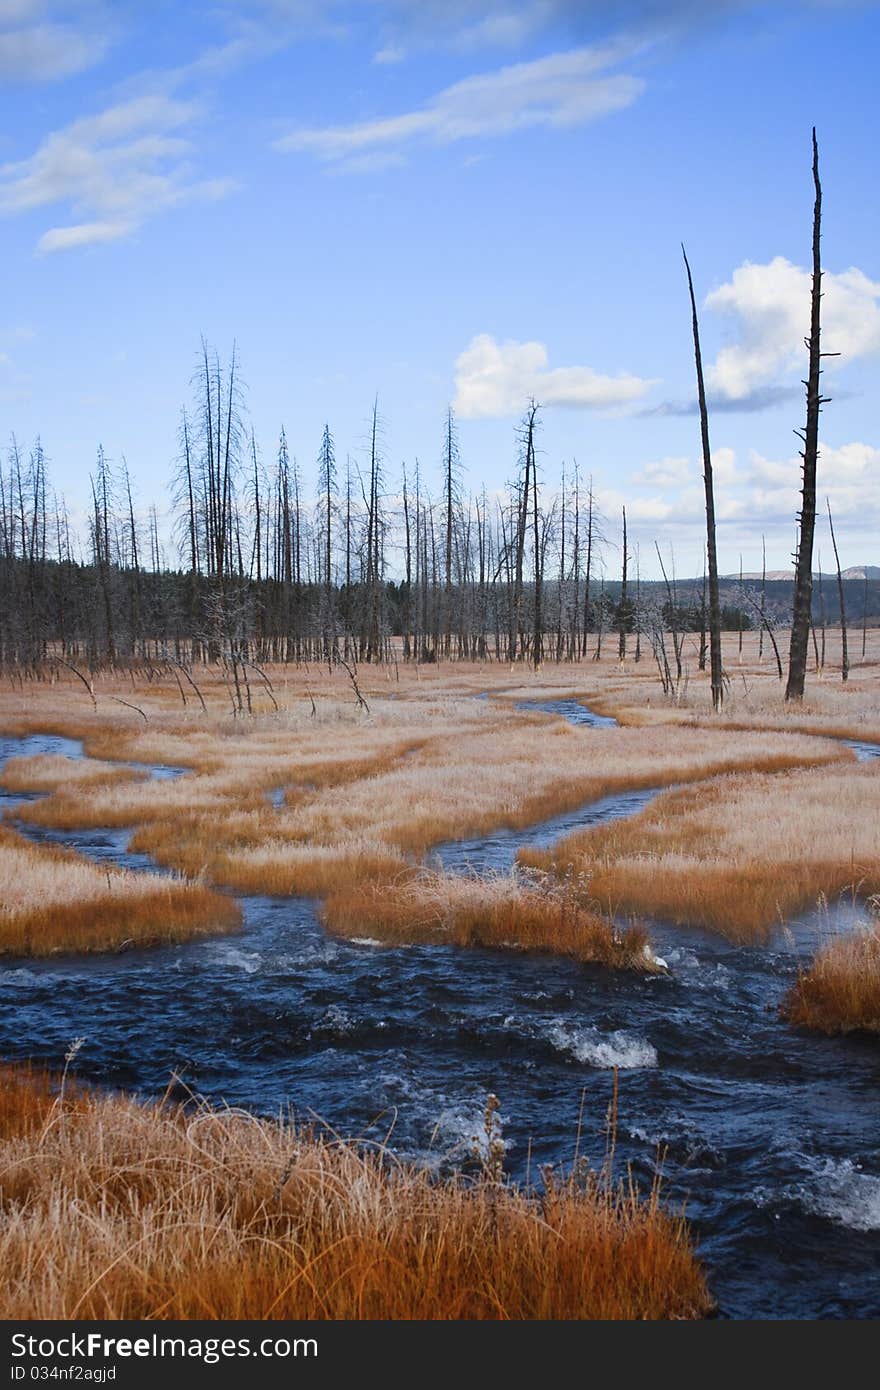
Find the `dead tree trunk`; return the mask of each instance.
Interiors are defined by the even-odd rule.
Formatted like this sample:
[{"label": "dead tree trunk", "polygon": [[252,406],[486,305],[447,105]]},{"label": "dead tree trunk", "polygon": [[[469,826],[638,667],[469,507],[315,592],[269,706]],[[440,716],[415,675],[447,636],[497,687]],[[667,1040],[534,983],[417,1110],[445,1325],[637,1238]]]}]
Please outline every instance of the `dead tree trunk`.
[{"label": "dead tree trunk", "polygon": [[723,700],[723,675],[721,641],[721,617],[718,580],[713,474],[708,427],[708,415],[701,354],[698,318],[691,271],[684,248],[682,248],[687,274],[692,313],[692,323],[701,428],[707,535],[707,553],[709,593],[710,683],[713,707],[716,712],[720,711]]},{"label": "dead tree trunk", "polygon": [[626,639],[629,615],[627,580],[627,535],[626,510],[624,505],[622,509],[622,576],[619,615],[619,630],[618,659],[622,663],[626,660]]},{"label": "dead tree trunk", "polygon": [[813,177],[815,196],[813,222],[813,262],[810,333],[807,341],[809,364],[806,392],[807,409],[805,430],[798,433],[803,442],[802,461],[802,502],[799,524],[788,677],[785,695],[786,701],[803,699],[812,604],[812,564],[815,524],[819,413],[824,400],[820,393],[821,358],[820,335],[821,281],[821,190],[816,132],[812,129]]},{"label": "dead tree trunk", "polygon": [[847,682],[849,671],[848,642],[844,586],[829,500],[826,496],[826,503],[831,537],[835,560],[840,614],[841,642],[841,673],[843,682]]}]

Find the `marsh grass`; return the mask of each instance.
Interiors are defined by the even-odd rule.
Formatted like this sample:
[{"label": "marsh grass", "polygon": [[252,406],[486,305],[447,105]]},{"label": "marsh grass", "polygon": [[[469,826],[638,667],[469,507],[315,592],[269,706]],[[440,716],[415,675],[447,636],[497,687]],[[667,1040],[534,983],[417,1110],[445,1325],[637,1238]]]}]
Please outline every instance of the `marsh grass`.
[{"label": "marsh grass", "polygon": [[9,828],[0,825],[0,954],[37,957],[63,953],[82,953],[181,941],[202,935],[236,929],[242,918],[235,901],[199,882],[98,866],[63,848],[37,845],[24,839]]},{"label": "marsh grass", "polygon": [[880,1035],[880,930],[876,921],[835,938],[822,947],[809,967],[801,973],[782,1005],[782,1014],[790,1023],[830,1035],[862,1031]]},{"label": "marsh grass", "polygon": [[[110,790],[99,811],[93,800],[89,815],[110,822],[139,820],[131,847],[152,855],[163,866],[243,892],[321,896],[344,885],[397,874],[439,842],[506,828],[521,828],[594,801],[612,792],[648,787],[665,777],[696,781],[718,771],[756,766],[766,770],[852,758],[837,746],[785,735],[761,735],[732,742],[712,731],[697,731],[684,752],[657,730],[575,730],[557,719],[520,720],[510,713],[499,723],[485,722],[481,729],[452,732],[447,722],[419,746],[394,756],[389,766],[364,769],[361,775],[294,789],[277,811],[244,780],[236,787],[224,773],[179,780],[165,794],[158,783],[149,788],[149,801],[124,788]],[[62,810],[55,797],[25,808],[23,815],[42,824],[55,824]],[[68,797],[63,809],[64,824],[76,823],[77,800]]]},{"label": "marsh grass", "polygon": [[35,791],[53,793],[64,791],[73,786],[77,789],[76,795],[80,806],[83,789],[87,787],[91,796],[97,786],[103,787],[112,784],[140,784],[149,776],[144,770],[121,767],[109,762],[89,759],[73,759],[56,755],[35,755],[8,759],[0,775],[0,786],[10,791]]},{"label": "marsh grass", "polygon": [[822,673],[809,669],[803,701],[785,703],[782,683],[776,678],[775,663],[767,642],[763,657],[759,657],[758,633],[745,633],[742,656],[738,653],[735,633],[723,636],[724,667],[728,682],[721,716],[713,714],[707,674],[697,671],[697,638],[685,637],[684,662],[688,680],[674,700],[661,695],[655,669],[647,662],[615,670],[608,666],[587,680],[587,699],[596,712],[613,714],[626,726],[713,727],[730,731],[775,731],[880,741],[880,628],[868,631],[866,659],[853,664],[846,685],[840,679],[840,632],[828,631],[827,663]]},{"label": "marsh grass", "polygon": [[820,896],[831,897],[850,889],[864,896],[880,890],[880,846],[875,828],[880,820],[880,777],[871,765],[854,763],[766,776],[734,774],[660,795],[649,807],[630,819],[577,832],[546,851],[523,850],[518,857],[523,865],[559,875],[587,874],[595,900],[608,912],[625,911],[715,930],[736,941],[765,940],[777,924],[816,902]]},{"label": "marsh grass", "polygon": [[[518,710],[514,699],[568,695],[583,682],[587,699],[601,699],[612,712],[650,697],[650,668],[590,665],[589,673],[552,668],[538,675],[489,665],[402,670],[398,681],[382,668],[360,673],[371,715],[353,704],[346,678],[321,670],[278,669],[272,676],[280,708],[243,721],[229,718],[228,692],[216,672],[199,675],[208,711],[176,708],[168,692],[110,674],[96,678],[97,710],[70,681],[0,693],[0,721],[11,731],[51,730],[83,739],[90,758],[64,777],[64,759],[32,759],[10,765],[9,778],[25,788],[29,770],[47,797],[16,809],[31,824],[64,829],[132,827],[132,845],[177,874],[241,892],[335,897],[327,921],[343,913],[353,933],[380,935],[372,922],[381,898],[389,919],[386,931],[405,939],[407,913],[417,940],[427,911],[466,941],[531,940],[542,928],[568,952],[587,932],[562,923],[565,914],[546,904],[464,906],[450,875],[436,882],[415,874],[420,858],[437,842],[536,823],[613,793],[670,783],[698,783],[724,772],[767,773],[853,760],[839,744],[786,731],[734,732],[726,726],[704,727],[697,711],[651,708],[650,721],[623,728],[577,729],[550,715]],[[596,894],[604,909],[649,912],[653,901],[639,885],[654,873],[634,864],[630,897],[609,868]],[[108,944],[152,939],[143,920],[125,931],[118,919],[119,895],[101,893],[94,879],[96,932],[108,929]],[[191,770],[174,781],[145,781],[107,759],[179,765]],[[729,898],[753,886],[733,864],[722,888]],[[144,708],[149,723],[119,708],[117,689]],[[89,934],[72,909],[66,920],[81,941]],[[266,792],[283,786],[284,805],[271,808]],[[758,904],[761,921],[775,910],[776,897]],[[686,887],[687,875],[667,873],[671,887]],[[471,695],[487,688],[497,699],[474,700]],[[400,895],[390,884],[421,882]],[[679,715],[692,723],[685,731],[675,725]],[[449,895],[445,918],[437,894]],[[723,869],[709,866],[720,883]]]},{"label": "marsh grass", "polygon": [[663,1210],[657,1184],[643,1197],[630,1181],[616,1182],[580,1161],[569,1175],[548,1173],[540,1195],[508,1183],[489,1160],[474,1177],[439,1179],[380,1148],[358,1147],[329,1135],[210,1106],[142,1106],[127,1098],[76,1091],[59,1098],[50,1078],[5,1067],[0,1070],[0,1265],[3,1269],[0,1317],[84,1319],[642,1319],[702,1317],[713,1307],[683,1219]]},{"label": "marsh grass", "polygon": [[556,953],[584,962],[620,969],[655,970],[645,929],[635,925],[622,931],[609,920],[578,904],[566,891],[525,886],[516,876],[471,877],[421,871],[410,875],[342,887],[329,894],[322,907],[322,918],[330,931],[350,938],[363,934],[391,945],[417,942]]}]

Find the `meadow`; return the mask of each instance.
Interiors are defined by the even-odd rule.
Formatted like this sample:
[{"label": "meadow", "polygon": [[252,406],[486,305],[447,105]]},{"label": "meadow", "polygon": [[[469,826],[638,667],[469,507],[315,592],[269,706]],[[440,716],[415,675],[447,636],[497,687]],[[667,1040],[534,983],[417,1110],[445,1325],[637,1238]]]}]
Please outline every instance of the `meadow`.
[{"label": "meadow", "polygon": [[[692,674],[676,700],[663,700],[649,660],[546,666],[536,673],[490,664],[362,667],[355,692],[347,672],[327,665],[271,669],[272,689],[250,718],[230,714],[227,675],[211,668],[198,678],[205,705],[182,704],[179,685],[155,672],[97,676],[92,701],[74,676],[20,685],[0,695],[0,725],[9,735],[48,731],[84,740],[85,759],[11,758],[0,779],[5,789],[44,792],[14,810],[23,826],[52,830],[129,828],[132,847],[179,877],[161,891],[133,875],[112,884],[114,895],[149,896],[155,923],[179,937],[204,927],[204,912],[188,926],[180,909],[186,885],[198,885],[205,911],[212,900],[225,926],[235,913],[208,890],[321,897],[327,926],[334,933],[399,941],[434,939],[546,949],[629,968],[649,965],[643,928],[628,934],[610,923],[619,914],[699,923],[740,938],[768,935],[773,925],[816,899],[855,886],[876,892],[879,866],[872,831],[878,780],[840,740],[880,735],[880,709],[874,660],[855,668],[845,688],[829,672],[796,711],[784,706],[775,673],[749,633],[742,662],[732,654],[730,688],[723,715],[710,715],[705,676]],[[424,867],[425,855],[440,842],[538,823],[614,793],[665,787],[669,789],[636,818],[569,836],[548,849],[519,855],[530,877],[468,881]],[[3,915],[5,950],[22,949],[14,922],[43,901],[52,854],[15,842],[16,853],[33,855],[34,873],[20,877],[14,911]],[[518,704],[575,695],[619,719],[621,727],[582,728]],[[96,905],[95,944],[103,937],[108,882],[85,870],[75,898]],[[174,780],[152,780],[126,763],[179,765],[188,771]],[[59,939],[28,930],[27,951],[59,950]],[[113,915],[106,946],[123,940]]]},{"label": "meadow", "polygon": [[[647,978],[669,972],[652,947],[654,923],[667,922],[761,948],[807,907],[842,895],[864,906],[864,926],[825,938],[779,1004],[778,1029],[868,1035],[880,1032],[880,952],[870,904],[880,889],[880,762],[859,762],[843,739],[880,742],[880,635],[870,634],[867,655],[844,686],[829,668],[798,708],[785,707],[775,671],[751,634],[728,641],[729,690],[722,715],[712,715],[703,675],[692,669],[674,699],[663,698],[648,659],[549,666],[534,672],[491,664],[361,667],[355,677],[328,666],[270,668],[271,692],[248,718],[231,713],[227,679],[220,667],[198,673],[204,708],[159,671],[97,674],[91,696],[74,677],[18,681],[0,693],[0,732],[12,739],[45,732],[82,740],[84,757],[10,756],[0,778],[10,802],[0,834],[0,949],[7,957],[71,956],[215,937],[240,928],[239,894],[314,897],[329,937],[391,948],[415,943],[486,952],[486,990],[496,950],[561,955],[582,966]],[[202,1101],[147,1103],[11,1064],[0,1070],[0,1258],[6,1271],[3,1317],[638,1318],[707,1316],[713,1306],[684,1215],[665,1202],[660,1184],[640,1186],[606,1166],[579,1158],[524,1184],[507,1179],[489,1100],[484,1140],[457,1174],[441,1176],[380,1146]],[[455,873],[435,863],[430,850],[442,842],[520,830],[609,796],[651,788],[657,795],[635,815],[563,834],[545,849],[521,849],[511,873]],[[121,831],[162,873],[96,863],[50,838],[85,829]],[[575,698],[617,719],[619,726],[584,727],[521,703]],[[184,769],[174,779],[150,776],[156,765]]]}]

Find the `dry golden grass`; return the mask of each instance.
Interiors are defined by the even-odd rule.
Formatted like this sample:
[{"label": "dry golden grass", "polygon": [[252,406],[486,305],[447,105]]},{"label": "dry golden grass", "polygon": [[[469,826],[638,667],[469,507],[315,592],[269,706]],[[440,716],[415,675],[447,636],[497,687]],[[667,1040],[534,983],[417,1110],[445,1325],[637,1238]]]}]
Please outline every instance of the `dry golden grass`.
[{"label": "dry golden grass", "polygon": [[[707,723],[730,731],[763,729],[856,738],[880,743],[880,628],[868,631],[865,660],[861,659],[861,633],[850,633],[850,659],[852,663],[848,681],[843,684],[839,671],[840,647],[839,632],[829,632],[826,645],[826,666],[820,674],[815,672],[811,645],[804,700],[786,703],[769,642],[765,639],[763,657],[758,656],[758,633],[744,633],[741,656],[736,634],[723,634],[723,665],[728,682],[721,716],[712,713],[708,676],[697,669],[697,637],[685,636],[683,655],[685,677],[673,699],[663,696],[650,649],[637,666],[630,658],[623,668],[608,666],[591,676],[586,672],[586,699],[598,711],[614,714],[623,724],[644,727],[657,724],[688,726]],[[785,671],[788,652],[788,632],[777,634]],[[672,641],[667,637],[669,656],[672,661]]]},{"label": "dry golden grass", "polygon": [[1,1318],[320,1319],[644,1319],[701,1317],[712,1307],[684,1222],[661,1209],[657,1187],[643,1199],[630,1184],[613,1185],[581,1163],[572,1179],[551,1180],[542,1196],[531,1196],[502,1180],[493,1160],[475,1178],[440,1181],[387,1155],[227,1110],[144,1107],[126,1098],[81,1093],[52,1100],[46,1079],[0,1068],[0,1263],[4,1272],[0,1309]]},{"label": "dry golden grass", "polygon": [[0,786],[10,791],[62,792],[72,786],[76,788],[76,798],[81,801],[83,789],[88,788],[90,796],[94,795],[97,787],[115,783],[141,783],[149,775],[142,770],[120,767],[109,762],[85,758],[76,760],[58,755],[36,755],[9,759],[0,774]]},{"label": "dry golden grass", "polygon": [[716,778],[692,788],[665,793],[634,818],[576,833],[547,851],[523,851],[519,858],[524,865],[562,875],[580,874],[588,880],[592,895],[606,910],[624,910],[696,926],[706,926],[739,941],[765,938],[775,924],[818,900],[849,889],[866,894],[880,890],[880,846],[876,829],[880,816],[880,777],[870,764],[850,764],[761,776],[753,774]]},{"label": "dry golden grass", "polygon": [[[646,787],[674,779],[687,782],[737,768],[781,769],[849,757],[835,744],[790,735],[760,734],[735,740],[711,730],[695,730],[685,749],[657,730],[604,729],[587,732],[544,717],[525,719],[510,712],[477,732],[441,733],[386,771],[310,791],[303,791],[280,812],[267,806],[264,798],[220,801],[205,815],[195,778],[190,809],[185,811],[187,789],[178,783],[163,815],[145,819],[131,843],[166,866],[188,873],[204,873],[211,881],[242,891],[320,894],[341,881],[398,872],[408,857],[419,856],[439,842],[507,827],[520,828],[598,799],[612,791]],[[54,824],[54,798],[24,809],[26,817]]]},{"label": "dry golden grass", "polygon": [[[877,671],[858,667],[844,696],[836,693],[821,717],[786,712],[770,668],[750,653],[746,636],[742,672],[758,693],[754,711],[740,704],[734,679],[723,720],[712,722],[705,709],[705,678],[694,676],[678,705],[660,698],[655,670],[647,652],[641,663],[609,661],[546,667],[538,673],[490,664],[360,669],[358,680],[370,704],[369,716],[358,706],[345,673],[324,668],[271,668],[279,711],[255,691],[257,714],[251,719],[231,718],[228,686],[218,669],[195,672],[208,712],[192,698],[184,710],[171,674],[162,682],[105,673],[95,678],[96,707],[75,677],[0,692],[0,728],[22,733],[46,730],[84,739],[96,782],[64,785],[63,768],[33,759],[35,782],[53,793],[18,812],[33,823],[64,829],[132,826],[135,846],[180,873],[244,892],[353,895],[357,883],[383,881],[380,896],[433,845],[442,840],[528,825],[618,790],[703,780],[727,772],[775,772],[851,758],[839,744],[809,736],[815,732],[870,732],[875,709],[880,729]],[[580,691],[590,702],[623,716],[628,728],[573,728],[560,719],[516,710],[515,698],[556,698]],[[137,780],[129,771],[108,767],[107,758],[186,765],[191,772],[173,782]],[[28,764],[19,762],[9,773],[18,786],[27,785]],[[271,789],[285,788],[285,804],[276,811],[266,799]],[[119,697],[139,704],[149,722],[118,704]],[[470,697],[482,689],[499,698],[483,701]],[[413,898],[413,932],[420,930],[417,904]]]},{"label": "dry golden grass", "polygon": [[526,887],[516,877],[476,878],[421,871],[412,875],[345,886],[329,894],[322,908],[323,919],[330,931],[349,937],[363,933],[391,945],[418,942],[560,953],[574,959],[618,969],[657,970],[645,931],[636,925],[620,931],[611,922],[575,902],[567,893]]},{"label": "dry golden grass", "polygon": [[880,931],[875,923],[834,939],[822,948],[808,969],[801,974],[783,1004],[782,1013],[791,1023],[831,1035],[856,1031],[880,1033]]},{"label": "dry golden grass", "polygon": [[35,845],[4,826],[0,829],[0,955],[46,956],[59,953],[113,950],[125,945],[142,946],[185,940],[196,936],[235,929],[242,917],[235,901],[200,883],[99,866],[60,848]]}]

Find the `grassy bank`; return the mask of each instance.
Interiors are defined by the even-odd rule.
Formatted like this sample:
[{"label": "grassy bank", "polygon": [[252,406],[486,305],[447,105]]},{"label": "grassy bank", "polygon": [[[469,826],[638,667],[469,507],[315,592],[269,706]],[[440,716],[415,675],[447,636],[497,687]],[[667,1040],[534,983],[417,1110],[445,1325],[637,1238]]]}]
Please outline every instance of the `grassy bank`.
[{"label": "grassy bank", "polygon": [[876,923],[835,939],[822,948],[808,969],[802,973],[783,1004],[782,1015],[793,1024],[831,1035],[859,1031],[880,1034],[880,932]]},{"label": "grassy bank", "polygon": [[655,970],[646,932],[637,926],[621,931],[611,921],[577,904],[566,892],[530,889],[515,877],[477,878],[424,871],[407,876],[346,886],[331,892],[322,907],[322,917],[330,931],[349,937],[362,933],[392,945],[423,941],[434,944],[550,952],[617,969]]},{"label": "grassy bank", "polygon": [[10,1067],[0,1069],[0,1264],[4,1270],[0,1318],[597,1319],[691,1318],[706,1315],[712,1305],[683,1220],[664,1212],[657,1188],[643,1197],[629,1184],[611,1184],[581,1164],[574,1176],[549,1180],[537,1197],[502,1180],[492,1144],[476,1177],[440,1180],[389,1155],[227,1110],[142,1106],[129,1099],[78,1091],[59,1099],[49,1078]]},{"label": "grassy bank", "polygon": [[0,825],[0,955],[42,957],[60,953],[82,953],[175,942],[236,928],[242,918],[234,900],[200,883],[97,865],[63,849],[31,843],[8,828]]},{"label": "grassy bank", "polygon": [[772,775],[731,775],[662,795],[634,818],[578,832],[546,851],[521,851],[521,863],[563,877],[579,876],[603,909],[663,918],[680,924],[709,927],[736,941],[764,940],[775,926],[825,896],[849,890],[868,894],[880,890],[880,855],[875,828],[880,817],[880,775],[871,764],[849,764]]},{"label": "grassy bank", "polygon": [[[724,717],[709,727],[702,708],[705,680],[697,677],[678,701],[659,700],[652,664],[607,662],[516,671],[493,664],[361,669],[358,678],[369,708],[356,702],[348,676],[339,669],[271,668],[275,702],[246,719],[231,719],[225,677],[212,667],[195,672],[205,707],[191,699],[183,709],[174,682],[102,673],[94,681],[95,703],[75,679],[0,692],[0,726],[22,733],[50,729],[86,740],[87,762],[28,757],[10,762],[3,779],[10,788],[38,787],[49,794],[16,810],[29,823],[56,829],[131,827],[132,847],[186,878],[241,892],[328,897],[326,920],[333,931],[405,941],[433,936],[473,944],[509,943],[562,950],[582,958],[587,933],[574,905],[567,917],[532,899],[500,902],[458,885],[453,877],[417,873],[419,859],[439,841],[526,826],[613,793],[672,783],[695,784],[687,803],[665,795],[661,853],[649,819],[611,828],[608,841],[572,838],[550,856],[529,856],[525,862],[557,871],[570,888],[587,872],[591,897],[605,908],[709,922],[730,933],[758,936],[786,905],[801,906],[814,891],[833,891],[840,879],[838,850],[811,875],[767,853],[730,855],[723,838],[697,820],[694,834],[679,807],[708,808],[707,780],[730,772],[775,807],[770,782],[793,769],[805,769],[796,794],[810,800],[809,784],[827,764],[852,764],[852,755],[838,743],[792,731],[770,672],[747,650],[741,673],[747,696],[731,695]],[[569,696],[573,689],[634,721],[628,728],[573,728],[559,718],[518,710],[516,699]],[[853,676],[854,692],[823,696],[826,707],[813,732],[826,732],[830,718],[874,718],[876,675],[869,667]],[[95,923],[110,922],[108,944],[149,938],[146,925],[119,926],[120,894],[98,896]],[[149,781],[107,759],[187,766],[188,774],[173,781]],[[613,930],[606,923],[604,943],[594,930],[590,950],[610,962],[621,957]],[[755,729],[743,729],[749,699],[755,704]],[[267,793],[282,789],[282,805],[270,805]],[[769,710],[782,729],[765,727]],[[499,698],[474,700],[481,689]]]}]

